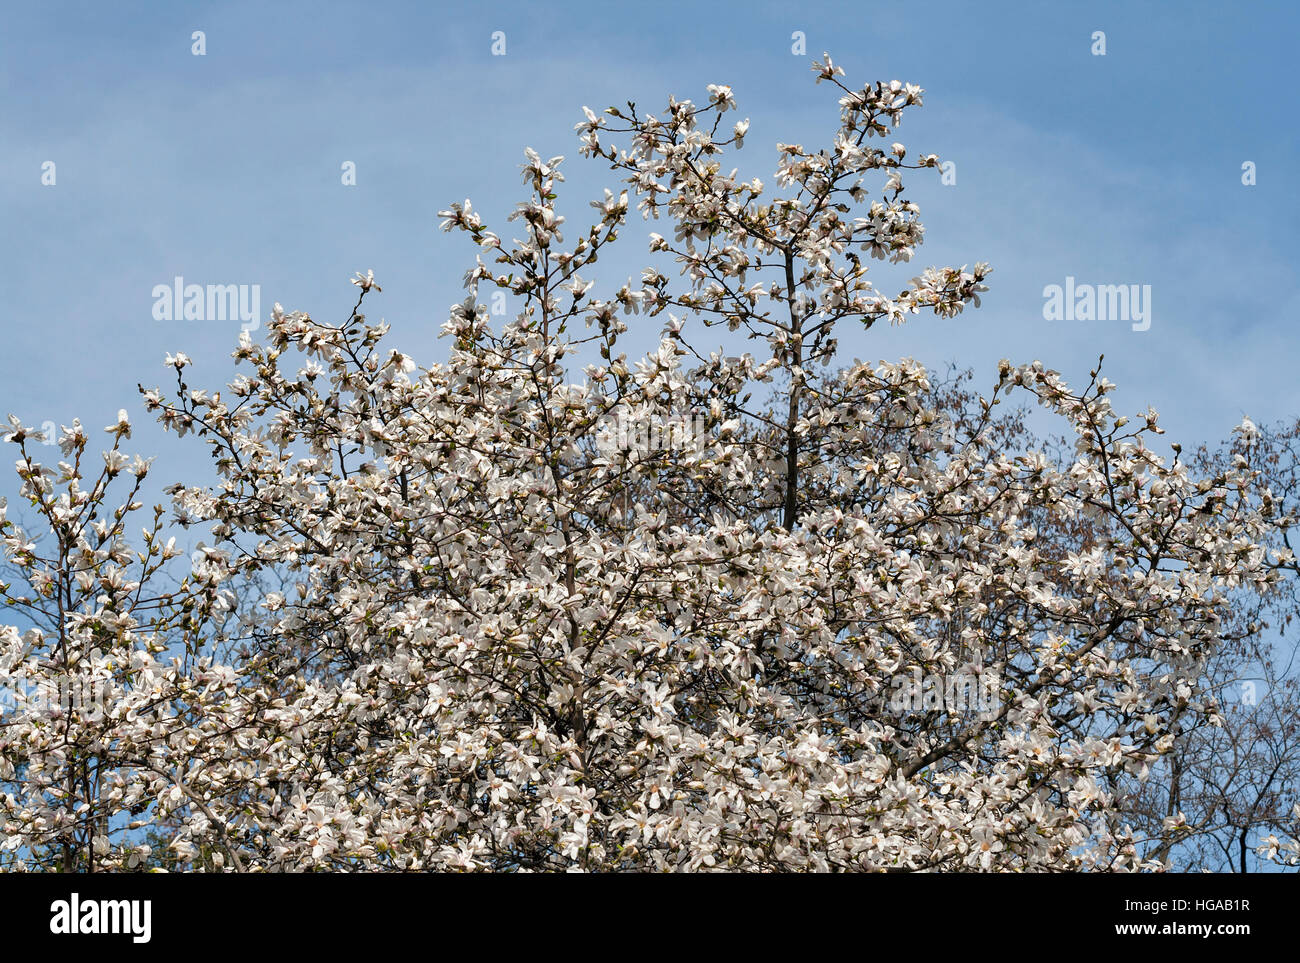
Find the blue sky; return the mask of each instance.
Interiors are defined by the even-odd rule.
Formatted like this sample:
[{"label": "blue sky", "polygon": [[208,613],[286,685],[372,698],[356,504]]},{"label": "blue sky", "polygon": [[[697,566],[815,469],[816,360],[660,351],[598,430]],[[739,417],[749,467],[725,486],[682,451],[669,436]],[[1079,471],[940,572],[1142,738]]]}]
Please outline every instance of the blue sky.
[{"label": "blue sky", "polygon": [[[577,155],[573,128],[581,109],[629,101],[658,110],[669,94],[703,100],[707,83],[732,84],[750,127],[741,172],[770,181],[777,140],[826,146],[837,122],[836,98],[809,73],[809,60],[827,49],[854,83],[897,78],[926,88],[926,106],[909,114],[898,139],[956,164],[956,184],[917,174],[908,182],[927,226],[927,242],[909,268],[987,260],[995,267],[983,308],[948,321],[921,316],[902,328],[841,333],[844,355],[974,367],[980,385],[992,382],[997,359],[1042,360],[1079,383],[1102,352],[1122,410],[1158,409],[1173,441],[1221,439],[1245,413],[1262,422],[1300,414],[1297,272],[1300,216],[1295,5],[1258,3],[577,3],[573,5],[157,3],[9,4],[0,41],[0,245],[5,277],[0,307],[0,410],[28,421],[108,425],[123,406],[140,426],[132,449],[157,456],[157,486],[194,473],[205,460],[199,444],[161,437],[143,415],[135,384],[167,384],[163,353],[182,349],[199,363],[193,386],[221,387],[231,374],[239,322],[155,321],[152,289],[181,275],[191,284],[259,284],[264,316],[276,301],[326,320],[341,317],[353,303],[352,272],[372,268],[383,287],[368,312],[393,324],[392,344],[429,363],[446,355],[436,335],[475,252],[460,237],[439,233],[437,211],[467,196],[506,237],[505,215],[522,196],[518,170],[524,146],[569,157],[564,205],[574,227],[614,173]],[[1042,288],[1070,276],[1082,283],[1151,285],[1151,330],[1135,333],[1125,321],[1044,321]],[[640,268],[648,226],[635,219],[605,281],[616,285]],[[634,345],[653,343],[659,323],[634,324]],[[491,55],[492,31],[506,32],[506,56]],[[356,163],[357,186],[341,185],[342,162]],[[792,32],[806,33],[807,56],[791,54]],[[205,32],[206,55],[191,54],[192,32]],[[1106,56],[1093,56],[1093,32],[1106,32]],[[56,184],[41,184],[44,162],[56,162]],[[1245,161],[1256,164],[1256,185],[1241,184]]]}]

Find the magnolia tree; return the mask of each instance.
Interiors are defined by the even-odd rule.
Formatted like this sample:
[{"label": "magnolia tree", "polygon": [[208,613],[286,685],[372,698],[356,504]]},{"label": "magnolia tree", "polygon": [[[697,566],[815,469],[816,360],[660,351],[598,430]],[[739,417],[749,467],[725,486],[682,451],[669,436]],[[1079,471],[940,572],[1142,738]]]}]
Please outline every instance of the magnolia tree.
[{"label": "magnolia tree", "polygon": [[[1177,815],[1137,833],[1111,786],[1149,774],[1188,725],[1217,713],[1201,681],[1239,590],[1268,591],[1278,562],[1249,464],[1202,475],[1150,448],[1157,416],[1117,416],[1104,377],[1075,390],[1042,364],[1003,364],[984,395],[932,377],[918,363],[847,364],[837,353],[836,331],[929,313],[949,319],[978,302],[988,267],[929,269],[889,290],[869,279],[869,262],[910,262],[924,235],[903,172],[939,167],[935,155],[910,156],[891,136],[923,91],[897,82],[852,88],[828,57],[813,69],[839,96],[840,124],[824,149],[782,143],[772,187],[727,170],[747,131],[727,86],[651,115],[628,103],[579,122],[580,153],[613,169],[628,186],[595,202],[591,224],[572,232],[557,207],[561,160],[527,152],[517,240],[505,241],[465,201],[441,215],[479,251],[445,327],[450,359],[427,368],[382,343],[387,330],[361,313],[379,287],[365,274],[351,315],[336,325],[277,308],[263,343],[241,336],[238,377],[222,392],[190,388],[185,355],[169,357],[177,388],[145,391],[146,405],[167,428],[208,442],[218,480],[173,489],[178,522],[204,526],[211,539],[184,583],[154,598],[147,587],[169,550],[151,528],[140,551],[127,548],[123,521],[136,502],[104,516],[102,487],[83,491],[81,461],[50,470],[23,453],[24,494],[48,524],[47,548],[6,520],[5,551],[24,577],[9,599],[47,622],[5,629],[0,673],[103,681],[104,697],[90,712],[27,701],[0,721],[5,866],[39,868],[707,870],[1133,869],[1180,824]],[[597,288],[594,262],[625,230],[631,207],[658,226],[640,281]],[[1064,453],[1025,446],[1003,400],[1044,405],[1071,439]],[[637,360],[618,349],[629,324],[663,325],[659,346]],[[261,619],[231,619],[241,596],[270,577],[285,588],[260,594]],[[754,350],[730,355],[708,338],[718,324],[751,339]],[[499,291],[515,314],[495,327],[483,302]],[[63,446],[80,457],[85,438],[70,429]]]},{"label": "magnolia tree", "polygon": [[[132,432],[124,410],[107,429],[114,443],[100,458],[87,452],[89,437],[77,420],[57,438],[63,457],[56,470],[35,460],[32,443],[52,440],[13,419],[5,440],[19,446],[20,494],[36,513],[33,524],[22,526],[6,516],[8,507],[0,500],[0,527],[8,582],[0,582],[0,593],[20,625],[0,625],[0,677],[4,685],[0,711],[0,814],[5,829],[0,866],[68,871],[139,866],[151,856],[151,847],[130,834],[166,813],[166,802],[182,800],[199,812],[207,808],[202,797],[188,795],[185,740],[195,738],[182,698],[193,686],[203,686],[208,666],[194,660],[207,638],[193,612],[202,597],[185,587],[178,593],[154,593],[167,562],[180,554],[173,538],[162,539],[163,508],[157,506],[136,547],[128,543],[128,526],[143,504],[136,500],[149,469],[148,461],[127,456],[120,447]],[[163,658],[172,642],[179,647],[179,657]]]},{"label": "magnolia tree", "polygon": [[[1295,675],[1293,623],[1300,606],[1290,535],[1300,506],[1296,500],[1300,466],[1296,446],[1300,424],[1258,429],[1246,420],[1228,442],[1216,448],[1201,447],[1192,457],[1192,470],[1211,477],[1231,468],[1250,470],[1255,501],[1272,521],[1265,544],[1275,549],[1270,558],[1281,579],[1233,590],[1230,616],[1219,625],[1219,642],[1203,669],[1200,688],[1219,703],[1219,712],[1184,716],[1171,746],[1149,774],[1111,773],[1106,788],[1118,798],[1112,818],[1130,825],[1147,843],[1138,851],[1181,871],[1246,872],[1261,869],[1261,858],[1285,863],[1294,851],[1295,805],[1300,796],[1300,682]],[[1081,519],[1045,535],[1060,548],[1093,538],[1090,519]],[[1012,445],[1040,445],[1020,424]],[[1063,440],[1052,438],[1045,443],[1058,451]],[[1170,819],[1175,832],[1161,832]]]},{"label": "magnolia tree", "polygon": [[1138,822],[1178,814],[1183,822],[1178,836],[1164,841],[1159,849],[1179,869],[1247,872],[1258,868],[1258,857],[1299,864],[1295,842],[1300,796],[1300,679],[1296,677],[1294,623],[1300,607],[1291,532],[1300,509],[1300,423],[1258,427],[1246,420],[1226,445],[1196,452],[1193,463],[1199,471],[1217,473],[1228,467],[1251,467],[1259,505],[1268,505],[1274,521],[1267,540],[1282,578],[1267,595],[1239,594],[1231,618],[1220,631],[1221,642],[1208,664],[1202,685],[1219,697],[1223,708],[1215,726],[1192,722],[1177,736],[1173,750],[1162,760],[1155,777],[1134,788]]}]

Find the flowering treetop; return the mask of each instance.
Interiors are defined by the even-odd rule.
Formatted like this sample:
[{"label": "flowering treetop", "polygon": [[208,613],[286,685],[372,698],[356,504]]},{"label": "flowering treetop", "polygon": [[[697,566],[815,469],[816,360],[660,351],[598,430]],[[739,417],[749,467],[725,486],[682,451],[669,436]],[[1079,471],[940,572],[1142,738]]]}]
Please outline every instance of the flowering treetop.
[{"label": "flowering treetop", "polygon": [[[826,149],[779,144],[774,194],[723,164],[748,133],[729,87],[711,85],[705,105],[671,99],[662,115],[615,107],[578,123],[581,154],[610,164],[628,186],[593,203],[593,221],[572,240],[556,205],[563,160],[526,152],[519,238],[506,242],[464,201],[440,215],[478,246],[465,297],[444,324],[450,359],[426,368],[383,343],[387,330],[360,312],[378,286],[367,272],[351,315],[335,325],[277,307],[263,343],[244,333],[235,355],[242,372],[220,393],[189,387],[184,354],[169,357],[177,388],[145,391],[145,404],[170,431],[201,436],[213,452],[216,482],[174,488],[178,521],[208,526],[213,540],[179,589],[152,598],[145,590],[169,550],[151,529],[137,560],[118,527],[86,528],[106,489],[82,490],[82,462],[47,469],[23,451],[24,492],[50,532],[42,544],[6,519],[4,551],[35,591],[4,589],[15,604],[49,619],[48,631],[5,629],[0,672],[97,679],[107,688],[101,712],[33,704],[0,720],[0,813],[8,865],[124,868],[159,859],[144,831],[181,867],[252,869],[1012,869],[1139,868],[1139,841],[1116,817],[1114,779],[1143,777],[1189,721],[1216,714],[1199,681],[1237,587],[1265,587],[1273,577],[1266,509],[1250,496],[1248,464],[1200,477],[1149,447],[1157,416],[1118,417],[1099,373],[1078,393],[1043,364],[1002,364],[988,396],[947,395],[916,362],[837,365],[836,324],[958,314],[982,292],[989,268],[927,268],[889,297],[868,279],[868,261],[909,262],[924,237],[916,204],[904,198],[903,171],[938,167],[890,139],[922,90],[896,82],[849,88],[828,56],[813,69],[841,93],[839,126]],[[602,290],[591,269],[625,230],[633,199],[643,218],[672,224],[649,237],[652,260],[638,283]],[[1045,406],[1074,442],[1065,456],[1012,448],[999,404],[1015,396]],[[940,699],[900,700],[900,680],[937,679],[985,687],[979,712]],[[617,349],[630,319],[664,317],[660,345],[635,362]],[[763,351],[732,356],[699,341],[715,323],[748,333]],[[518,310],[497,329],[482,304],[484,288],[505,292]],[[619,427],[690,424],[647,445]],[[258,617],[230,617],[252,586]],[[572,381],[563,360],[599,355]],[[62,441],[81,456],[79,427]]]}]

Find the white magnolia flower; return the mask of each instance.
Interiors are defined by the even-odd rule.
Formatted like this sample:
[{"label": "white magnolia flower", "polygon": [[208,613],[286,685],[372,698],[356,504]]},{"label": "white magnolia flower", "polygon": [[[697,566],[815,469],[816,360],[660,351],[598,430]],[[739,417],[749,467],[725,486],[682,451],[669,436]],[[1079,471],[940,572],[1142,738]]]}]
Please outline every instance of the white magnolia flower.
[{"label": "white magnolia flower", "polygon": [[359,272],[357,272],[351,283],[361,288],[363,292],[367,292],[373,289],[377,291],[382,291],[382,288],[374,281],[374,275],[372,270],[368,270],[364,276]]}]

